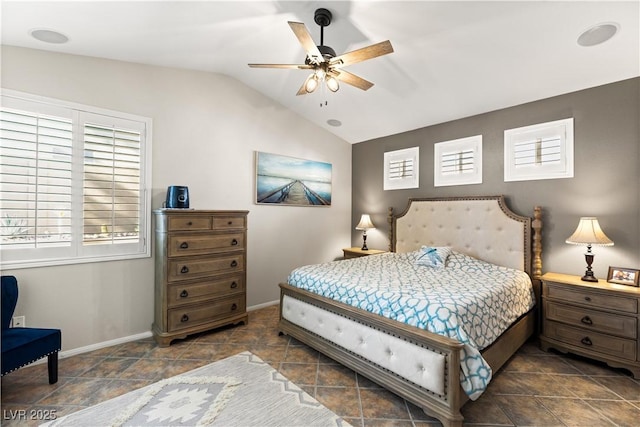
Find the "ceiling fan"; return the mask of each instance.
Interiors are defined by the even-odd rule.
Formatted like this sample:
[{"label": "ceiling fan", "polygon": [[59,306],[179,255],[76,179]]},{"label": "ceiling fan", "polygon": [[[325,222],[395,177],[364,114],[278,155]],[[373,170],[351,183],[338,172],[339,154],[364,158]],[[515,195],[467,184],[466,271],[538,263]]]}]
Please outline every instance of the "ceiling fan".
[{"label": "ceiling fan", "polygon": [[324,27],[329,26],[333,17],[330,11],[324,8],[320,8],[315,11],[314,18],[315,23],[319,25],[321,29],[320,45],[316,45],[306,27],[303,23],[288,21],[289,25],[307,54],[304,64],[247,64],[251,67],[258,68],[304,69],[313,70],[296,94],[301,95],[314,92],[323,81],[331,92],[336,92],[339,88],[339,81],[363,90],[369,90],[374,84],[342,69],[343,67],[380,56],[388,54],[393,52],[393,48],[389,40],[378,43],[337,56],[332,48],[324,45]]}]

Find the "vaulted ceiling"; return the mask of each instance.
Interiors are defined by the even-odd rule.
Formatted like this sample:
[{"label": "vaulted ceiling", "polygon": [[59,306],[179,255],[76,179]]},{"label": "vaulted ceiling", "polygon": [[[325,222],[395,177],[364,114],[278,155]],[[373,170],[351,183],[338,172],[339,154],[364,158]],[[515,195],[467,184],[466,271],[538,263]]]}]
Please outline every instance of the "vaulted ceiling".
[{"label": "vaulted ceiling", "polygon": [[[640,76],[640,2],[636,1],[374,1],[266,1],[121,1],[61,2],[2,1],[2,44],[148,64],[220,73],[231,76],[351,143],[355,143],[629,78]],[[314,11],[319,7],[330,9],[334,20],[324,31],[324,42],[339,54],[385,40],[391,40],[394,53],[344,68],[374,83],[371,89],[364,91],[343,84],[337,93],[320,90],[302,97],[295,94],[309,73],[303,70],[251,69],[247,63],[303,63],[306,55],[286,21],[304,22],[318,45],[321,30],[314,22]],[[614,37],[600,45],[585,47],[577,43],[578,36],[593,25],[612,22],[620,29]],[[40,28],[58,31],[70,39],[64,44],[45,43],[30,36],[31,30]]]}]

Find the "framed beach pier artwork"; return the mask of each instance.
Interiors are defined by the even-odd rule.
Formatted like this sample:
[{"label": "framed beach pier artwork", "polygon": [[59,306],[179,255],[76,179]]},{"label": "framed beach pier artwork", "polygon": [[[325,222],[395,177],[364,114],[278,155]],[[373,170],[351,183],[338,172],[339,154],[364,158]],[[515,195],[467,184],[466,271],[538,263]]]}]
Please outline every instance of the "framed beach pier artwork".
[{"label": "framed beach pier artwork", "polygon": [[331,206],[332,165],[328,163],[285,156],[261,152],[256,152],[256,204],[303,206]]}]

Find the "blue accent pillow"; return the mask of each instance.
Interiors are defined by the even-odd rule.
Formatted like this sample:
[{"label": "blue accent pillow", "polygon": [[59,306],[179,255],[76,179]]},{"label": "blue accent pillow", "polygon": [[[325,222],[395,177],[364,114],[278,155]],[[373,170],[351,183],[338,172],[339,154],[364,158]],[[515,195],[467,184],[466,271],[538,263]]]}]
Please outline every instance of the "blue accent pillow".
[{"label": "blue accent pillow", "polygon": [[418,251],[418,255],[416,259],[416,264],[419,265],[439,269],[445,268],[447,259],[451,253],[451,247],[434,247],[422,246],[422,248]]}]

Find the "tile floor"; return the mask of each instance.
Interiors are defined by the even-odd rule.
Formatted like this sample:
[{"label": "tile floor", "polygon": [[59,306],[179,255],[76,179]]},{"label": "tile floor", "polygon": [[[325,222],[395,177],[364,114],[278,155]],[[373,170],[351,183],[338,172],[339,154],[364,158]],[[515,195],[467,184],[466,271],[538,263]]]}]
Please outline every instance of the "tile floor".
[{"label": "tile floor", "polygon": [[[27,419],[29,414],[62,416],[165,378],[170,377],[246,350],[258,355],[329,408],[355,426],[435,426],[441,424],[424,414],[420,409],[291,338],[277,335],[277,305],[250,312],[249,326],[230,327],[180,340],[165,348],[158,347],[152,339],[145,339],[66,358],[60,359],[58,384],[48,385],[46,363],[23,368],[2,378],[1,391],[2,417],[0,424],[7,426],[37,425],[41,420]],[[533,344],[527,343],[494,378],[486,392],[477,401],[467,403],[463,409],[466,425],[518,426],[640,426],[640,381],[633,379],[628,373],[578,358],[542,352]]]}]

